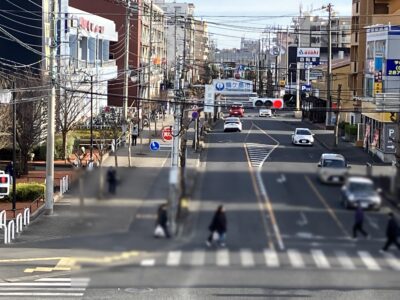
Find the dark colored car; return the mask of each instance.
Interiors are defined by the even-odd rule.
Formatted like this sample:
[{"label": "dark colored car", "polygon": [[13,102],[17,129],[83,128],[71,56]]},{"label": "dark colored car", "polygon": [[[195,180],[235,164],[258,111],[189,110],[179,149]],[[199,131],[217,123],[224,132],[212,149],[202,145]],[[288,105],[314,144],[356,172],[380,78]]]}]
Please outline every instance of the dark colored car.
[{"label": "dark colored car", "polygon": [[244,109],[242,104],[234,104],[230,107],[229,112],[229,116],[232,117],[232,116],[237,117],[244,117]]}]

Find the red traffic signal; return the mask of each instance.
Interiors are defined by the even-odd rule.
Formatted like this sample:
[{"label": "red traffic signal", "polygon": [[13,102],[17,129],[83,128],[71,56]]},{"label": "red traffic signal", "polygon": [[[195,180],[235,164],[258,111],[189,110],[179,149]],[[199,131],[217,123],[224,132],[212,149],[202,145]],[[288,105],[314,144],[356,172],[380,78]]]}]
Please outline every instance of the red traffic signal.
[{"label": "red traffic signal", "polygon": [[4,174],[0,174],[0,183],[3,184],[7,184],[9,180],[9,176]]}]

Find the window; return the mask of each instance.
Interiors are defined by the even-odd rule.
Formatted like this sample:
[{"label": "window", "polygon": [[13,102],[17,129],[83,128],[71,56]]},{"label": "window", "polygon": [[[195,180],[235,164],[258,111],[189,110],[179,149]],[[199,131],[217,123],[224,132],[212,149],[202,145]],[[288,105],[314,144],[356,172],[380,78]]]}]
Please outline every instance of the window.
[{"label": "window", "polygon": [[371,97],[373,97],[373,91],[374,83],[374,79],[372,78],[367,78],[366,81],[366,96]]}]

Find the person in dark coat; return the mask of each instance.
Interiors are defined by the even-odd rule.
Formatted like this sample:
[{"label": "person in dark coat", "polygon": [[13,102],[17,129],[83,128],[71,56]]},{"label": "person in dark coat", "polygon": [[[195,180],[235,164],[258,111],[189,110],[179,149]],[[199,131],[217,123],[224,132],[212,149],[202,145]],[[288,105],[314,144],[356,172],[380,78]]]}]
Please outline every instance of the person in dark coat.
[{"label": "person in dark coat", "polygon": [[218,233],[220,246],[224,247],[225,245],[225,240],[227,229],[227,220],[223,205],[219,205],[214,215],[211,223],[209,226],[210,234],[206,242],[207,247],[212,245],[214,232]]},{"label": "person in dark coat", "polygon": [[368,238],[369,236],[367,232],[363,229],[364,216],[364,212],[362,208],[360,203],[358,201],[354,217],[355,219],[353,229],[353,239],[356,239],[357,237],[357,232],[361,232],[364,236]]},{"label": "person in dark coat", "polygon": [[114,195],[116,192],[116,187],[117,183],[116,172],[113,168],[109,168],[107,172],[107,179],[109,191],[109,193]]},{"label": "person in dark coat", "polygon": [[389,219],[387,224],[386,233],[387,240],[384,246],[381,251],[387,251],[392,244],[395,244],[400,251],[400,244],[397,239],[399,234],[399,228],[396,220],[394,215],[391,211],[388,215]]},{"label": "person in dark coat", "polygon": [[13,163],[11,160],[7,165],[5,169],[5,172],[7,175],[8,173],[11,179],[13,176],[14,170]]},{"label": "person in dark coat", "polygon": [[157,214],[157,224],[155,225],[160,225],[163,229],[166,237],[170,239],[170,235],[168,227],[168,218],[167,205],[165,204],[163,204],[159,206]]}]

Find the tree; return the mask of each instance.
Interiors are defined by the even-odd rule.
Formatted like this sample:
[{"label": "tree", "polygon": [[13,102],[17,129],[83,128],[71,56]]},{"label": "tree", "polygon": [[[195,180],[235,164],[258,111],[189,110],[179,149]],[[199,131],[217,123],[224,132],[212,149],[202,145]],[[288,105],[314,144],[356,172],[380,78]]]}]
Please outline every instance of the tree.
[{"label": "tree", "polygon": [[44,134],[47,120],[46,101],[48,96],[43,88],[41,79],[36,75],[28,71],[26,71],[23,75],[18,77],[15,84],[16,89],[15,93],[17,126],[17,142],[20,150],[21,158],[21,174],[28,174],[28,163],[29,155],[37,144],[45,140],[46,134]]},{"label": "tree", "polygon": [[61,82],[67,86],[60,89],[60,93],[57,98],[56,109],[56,125],[62,136],[62,156],[65,161],[67,160],[67,154],[68,134],[74,127],[74,126],[79,120],[88,105],[85,101],[85,93],[81,92],[87,92],[90,88],[85,86],[83,89],[81,85],[84,80],[83,76],[73,76],[68,72],[66,72]]}]

